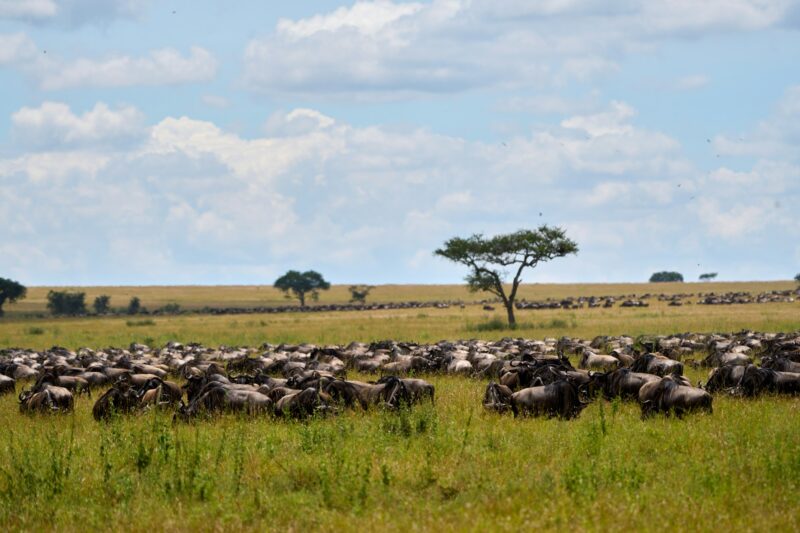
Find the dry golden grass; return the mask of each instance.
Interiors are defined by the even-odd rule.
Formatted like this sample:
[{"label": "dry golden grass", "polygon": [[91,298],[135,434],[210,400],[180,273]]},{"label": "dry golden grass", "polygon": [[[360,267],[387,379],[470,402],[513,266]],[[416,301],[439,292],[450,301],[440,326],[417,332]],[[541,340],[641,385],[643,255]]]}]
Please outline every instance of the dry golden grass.
[{"label": "dry golden grass", "polygon": [[[159,316],[146,320],[131,320],[127,317],[16,319],[11,315],[0,323],[0,346],[19,346],[42,348],[59,345],[75,348],[82,346],[126,345],[135,341],[161,345],[170,340],[201,342],[210,345],[257,345],[264,342],[348,343],[353,340],[369,341],[389,338],[422,342],[438,341],[442,339],[479,338],[567,336],[589,338],[599,335],[624,334],[663,334],[697,331],[733,332],[748,329],[763,331],[800,331],[800,302],[725,306],[686,305],[672,308],[651,298],[649,308],[629,308],[562,310],[521,310],[516,313],[520,328],[513,330],[478,331],[477,326],[494,318],[504,319],[502,307],[497,305],[494,312],[483,311],[480,305],[442,309],[431,308],[375,311],[226,315],[219,316],[203,315]],[[587,294],[628,294],[658,287],[651,285],[579,286],[575,285],[548,286],[525,287],[536,294],[530,298],[562,297],[583,291]],[[404,294],[411,300],[422,295],[420,286],[394,289],[393,300]],[[437,286],[433,292],[449,299],[463,288]],[[754,291],[787,286],[776,283],[767,285],[742,285],[738,289]],[[185,302],[198,296],[185,288],[165,288],[183,296]],[[226,287],[221,294],[243,299],[244,289]],[[731,289],[727,284],[699,284],[695,287],[712,289],[718,292]],[[589,290],[598,287],[615,288],[604,292]],[[159,301],[155,292],[149,296],[152,302]],[[687,285],[665,287],[676,290]]]},{"label": "dry golden grass", "polygon": [[[5,308],[9,314],[46,311],[47,295],[49,290],[78,290],[86,293],[86,302],[89,307],[96,296],[103,294],[111,296],[111,307],[125,307],[132,296],[138,296],[143,306],[152,309],[171,303],[177,303],[187,310],[205,307],[245,307],[287,305],[296,305],[296,300],[286,299],[280,291],[270,286],[103,286],[97,287],[29,287],[27,298],[15,304],[7,304]],[[599,284],[525,284],[520,287],[519,298],[534,300],[572,296],[618,296],[631,294],[660,293],[670,294],[683,293],[745,291],[756,293],[766,291],[791,289],[797,285],[790,280],[769,282],[661,283]],[[380,285],[375,287],[368,297],[368,302],[394,302],[455,300],[473,301],[491,297],[486,293],[470,293],[464,284],[458,285]],[[350,297],[347,285],[333,285],[331,289],[321,293],[319,303],[346,303]]]}]

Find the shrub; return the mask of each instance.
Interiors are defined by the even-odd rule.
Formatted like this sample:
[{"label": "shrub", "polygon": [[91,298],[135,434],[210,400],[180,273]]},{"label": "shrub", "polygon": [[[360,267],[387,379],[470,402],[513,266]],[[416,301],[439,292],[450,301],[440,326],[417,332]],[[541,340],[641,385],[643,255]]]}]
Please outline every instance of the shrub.
[{"label": "shrub", "polygon": [[651,282],[683,282],[684,280],[682,274],[672,271],[660,271],[662,272],[657,272],[652,275],[649,280]]},{"label": "shrub", "polygon": [[179,304],[172,302],[174,303],[169,303],[161,307],[158,311],[162,314],[180,314],[181,310],[181,306]]},{"label": "shrub", "polygon": [[152,319],[144,319],[140,320],[130,320],[126,321],[126,325],[129,327],[152,326],[156,324]]},{"label": "shrub", "polygon": [[97,314],[107,314],[110,310],[110,296],[106,295],[101,295],[96,297],[93,303],[93,308]]},{"label": "shrub", "polygon": [[127,308],[127,314],[131,315],[135,315],[139,313],[141,309],[141,303],[138,297],[135,296],[131,298]]},{"label": "shrub", "polygon": [[50,290],[47,296],[48,302],[47,307],[53,315],[70,315],[72,316],[86,314],[85,293],[80,292],[56,291]]}]

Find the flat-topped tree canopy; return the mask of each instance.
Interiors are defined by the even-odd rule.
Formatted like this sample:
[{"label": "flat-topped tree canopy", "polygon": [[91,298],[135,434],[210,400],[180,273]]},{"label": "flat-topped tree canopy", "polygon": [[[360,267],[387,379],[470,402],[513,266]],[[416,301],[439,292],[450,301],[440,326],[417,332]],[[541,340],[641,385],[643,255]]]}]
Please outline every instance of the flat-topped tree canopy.
[{"label": "flat-topped tree canopy", "polygon": [[[470,271],[465,279],[471,291],[487,291],[501,299],[507,310],[509,326],[515,326],[514,304],[524,268],[534,268],[540,263],[578,252],[578,245],[566,236],[562,228],[541,225],[535,230],[521,230],[488,238],[479,233],[467,238],[455,237],[445,242],[444,247],[436,250],[435,254],[469,267]],[[508,269],[513,273],[510,290],[507,294],[504,285],[509,274]]]},{"label": "flat-topped tree canopy", "polygon": [[25,298],[27,291],[26,287],[14,280],[4,278],[0,278],[0,316],[3,316],[3,305],[7,302],[13,303],[20,299]]},{"label": "flat-topped tree canopy", "polygon": [[295,270],[290,270],[275,281],[274,287],[284,292],[287,298],[291,297],[289,292],[300,301],[301,308],[305,306],[305,298],[306,294],[310,294],[313,300],[317,301],[320,290],[326,290],[330,289],[330,283],[326,281],[320,273],[310,270],[302,273]]}]

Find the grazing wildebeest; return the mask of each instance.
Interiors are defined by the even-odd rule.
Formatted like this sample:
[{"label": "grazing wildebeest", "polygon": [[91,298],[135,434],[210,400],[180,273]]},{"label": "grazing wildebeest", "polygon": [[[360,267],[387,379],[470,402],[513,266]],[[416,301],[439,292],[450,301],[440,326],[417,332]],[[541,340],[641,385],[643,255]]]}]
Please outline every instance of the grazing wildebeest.
[{"label": "grazing wildebeest", "polygon": [[660,376],[664,376],[670,374],[679,376],[683,374],[683,364],[678,361],[673,360],[659,354],[649,353],[638,357],[630,368],[633,372],[654,374]]},{"label": "grazing wildebeest", "polygon": [[493,382],[490,382],[487,386],[484,396],[483,405],[486,410],[499,413],[503,413],[511,409],[511,398],[513,393],[511,389],[504,385]]},{"label": "grazing wildebeest", "polygon": [[739,382],[739,386],[744,394],[750,396],[754,396],[764,391],[773,392],[781,394],[796,394],[800,393],[800,373],[778,371],[768,368],[758,368],[753,365],[748,365],[745,370],[743,375]]},{"label": "grazing wildebeest", "polygon": [[608,355],[599,355],[585,349],[582,356],[579,364],[580,368],[585,369],[612,370],[619,368],[621,366],[621,362],[615,357]]},{"label": "grazing wildebeest", "polygon": [[72,393],[63,387],[46,384],[44,384],[29,391],[24,391],[19,395],[20,409],[21,412],[68,412],[73,410],[74,406],[74,399]]},{"label": "grazing wildebeest", "polygon": [[107,420],[111,418],[113,414],[121,414],[131,412],[138,404],[138,399],[135,391],[130,388],[126,382],[122,381],[114,385],[98,398],[93,407],[93,417],[97,420]]},{"label": "grazing wildebeest", "polygon": [[768,368],[778,371],[800,373],[800,363],[791,360],[785,357],[773,356],[764,356],[761,360],[761,367]]},{"label": "grazing wildebeest", "polygon": [[14,379],[1,374],[0,375],[0,396],[7,393],[11,393],[15,392],[16,381]]},{"label": "grazing wildebeest", "polygon": [[685,413],[698,410],[712,412],[712,396],[705,390],[685,385],[679,385],[671,375],[659,380],[644,384],[639,391],[639,400],[641,407],[641,415],[643,419],[659,412],[667,414],[674,413],[676,417],[681,418]]},{"label": "grazing wildebeest", "polygon": [[[428,399],[433,405],[435,401],[435,386],[425,380],[414,378],[401,378],[400,380],[408,393],[408,396],[411,404],[417,403]],[[387,379],[391,378],[393,376],[386,376],[377,381],[378,384],[385,383]]]},{"label": "grazing wildebeest", "polygon": [[556,416],[562,419],[570,419],[578,416],[588,404],[580,400],[578,386],[565,380],[547,385],[527,388],[512,394],[511,399],[511,407],[515,417],[521,414],[530,414],[534,416],[544,415],[550,417]]},{"label": "grazing wildebeest", "polygon": [[622,399],[637,399],[641,387],[645,384],[653,381],[657,381],[661,378],[653,374],[634,372],[628,368],[622,368],[611,372],[605,373],[591,373],[589,391],[591,395],[598,390],[602,390],[604,397],[608,399],[612,399],[618,397]]},{"label": "grazing wildebeest", "polygon": [[309,387],[304,390],[283,396],[275,405],[275,415],[301,419],[320,414],[324,414],[332,410],[330,397],[313,388]]},{"label": "grazing wildebeest", "polygon": [[[749,367],[758,368],[753,365],[728,364],[714,368],[709,374],[705,389],[711,393],[726,389],[732,390],[740,386],[741,381],[746,372]],[[751,389],[739,389],[746,395],[751,395],[756,392]]]},{"label": "grazing wildebeest", "polygon": [[367,383],[356,381],[337,380],[327,383],[323,390],[335,401],[351,407],[357,403],[364,409],[374,405],[380,405],[393,409],[412,404],[412,398],[403,381],[395,376],[387,376],[378,383]]}]

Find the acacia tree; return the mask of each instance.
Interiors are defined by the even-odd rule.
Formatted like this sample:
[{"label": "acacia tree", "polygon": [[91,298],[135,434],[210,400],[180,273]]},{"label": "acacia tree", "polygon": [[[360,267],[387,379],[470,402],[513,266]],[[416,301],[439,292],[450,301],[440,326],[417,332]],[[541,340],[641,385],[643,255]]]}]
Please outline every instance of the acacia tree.
[{"label": "acacia tree", "polygon": [[704,281],[710,281],[716,278],[719,275],[715,272],[711,272],[713,273],[706,273],[702,274],[699,276],[699,280]]},{"label": "acacia tree", "polygon": [[4,315],[3,306],[6,302],[13,303],[26,297],[27,291],[26,287],[14,280],[4,278],[0,278],[0,317]]},{"label": "acacia tree", "polygon": [[[455,237],[445,242],[444,247],[436,250],[434,254],[471,268],[465,279],[471,292],[484,291],[490,292],[501,299],[507,311],[509,326],[515,326],[514,305],[524,268],[534,268],[540,263],[579,252],[577,244],[566,237],[563,229],[543,225],[535,230],[522,230],[512,233],[486,238],[481,234],[476,234],[468,238]],[[505,280],[509,274],[508,269],[513,272],[510,290],[506,293]]]},{"label": "acacia tree", "polygon": [[367,297],[374,286],[361,284],[362,285],[351,285],[348,289],[351,294],[351,298],[350,302],[355,303],[365,303]]},{"label": "acacia tree", "polygon": [[657,272],[651,275],[649,282],[683,282],[684,280],[682,274],[672,271],[660,271],[662,272]]},{"label": "acacia tree", "polygon": [[799,284],[800,284],[800,273],[798,273],[794,278],[795,281]]},{"label": "acacia tree", "polygon": [[320,290],[326,290],[330,289],[330,284],[317,272],[311,270],[302,273],[294,270],[290,270],[274,282],[274,287],[282,291],[288,299],[292,295],[300,301],[300,306],[304,308],[306,294],[310,294],[314,301],[318,300]]}]

